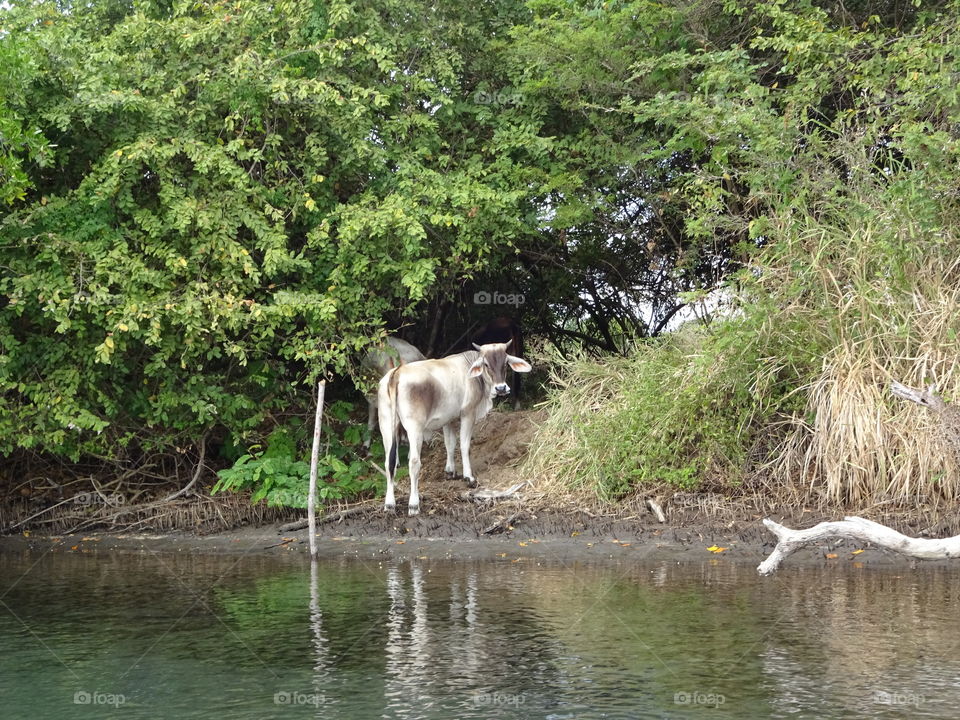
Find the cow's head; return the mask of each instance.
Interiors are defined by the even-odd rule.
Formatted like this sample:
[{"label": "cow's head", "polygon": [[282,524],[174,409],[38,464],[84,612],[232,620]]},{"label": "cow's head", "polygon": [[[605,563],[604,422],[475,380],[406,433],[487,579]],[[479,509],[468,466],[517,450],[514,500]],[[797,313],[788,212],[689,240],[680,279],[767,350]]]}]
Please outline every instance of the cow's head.
[{"label": "cow's head", "polygon": [[526,360],[508,354],[507,350],[512,341],[505,343],[494,343],[483,345],[473,345],[481,353],[469,370],[469,377],[476,377],[484,375],[490,380],[491,397],[510,395],[510,387],[505,380],[505,372],[507,365],[516,372],[530,372],[532,368]]}]

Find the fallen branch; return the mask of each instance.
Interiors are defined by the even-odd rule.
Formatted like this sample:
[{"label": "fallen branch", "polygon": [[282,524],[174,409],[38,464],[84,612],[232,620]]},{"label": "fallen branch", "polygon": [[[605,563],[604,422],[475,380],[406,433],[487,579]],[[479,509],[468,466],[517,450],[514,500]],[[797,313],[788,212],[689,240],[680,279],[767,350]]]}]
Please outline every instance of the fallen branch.
[{"label": "fallen branch", "polygon": [[483,501],[503,499],[514,496],[520,489],[526,485],[526,481],[517,484],[505,490],[481,489],[470,490],[462,493],[461,497],[466,500]]},{"label": "fallen branch", "polygon": [[848,516],[842,521],[823,522],[805,530],[793,530],[768,519],[763,520],[764,525],[778,537],[778,543],[767,559],[758,566],[757,570],[762,575],[769,575],[776,571],[785,558],[802,547],[827,539],[842,538],[868,543],[912,557],[922,559],[949,559],[960,557],[960,536],[940,539],[911,538],[883,525],[863,518]]},{"label": "fallen branch", "polygon": [[[346,518],[363,512],[368,510],[375,509],[375,505],[366,502],[365,504],[352,506],[336,512],[325,515],[317,519],[317,526],[334,522],[339,522]],[[283,525],[278,528],[278,534],[282,534],[288,532],[303,529],[308,527],[308,518],[303,518]]]},{"label": "fallen branch", "polygon": [[280,542],[269,545],[264,547],[263,549],[269,549],[282,546],[286,547],[292,543],[297,543],[302,541],[295,538],[288,538],[284,537]]},{"label": "fallen branch", "polygon": [[[50,511],[65,504],[75,502],[75,496],[71,496],[49,507],[43,509],[16,523],[3,528],[2,532],[5,534]],[[53,522],[57,520],[57,517],[50,521]]]},{"label": "fallen branch", "polygon": [[666,517],[660,505],[657,501],[657,499],[651,498],[646,498],[646,505],[657,518],[660,523],[666,523]]},{"label": "fallen branch", "polygon": [[937,388],[935,384],[928,385],[928,388],[921,390],[911,388],[896,381],[892,381],[890,388],[891,393],[898,398],[910,401],[937,412],[942,412],[946,407],[946,403],[941,399],[937,393]]}]

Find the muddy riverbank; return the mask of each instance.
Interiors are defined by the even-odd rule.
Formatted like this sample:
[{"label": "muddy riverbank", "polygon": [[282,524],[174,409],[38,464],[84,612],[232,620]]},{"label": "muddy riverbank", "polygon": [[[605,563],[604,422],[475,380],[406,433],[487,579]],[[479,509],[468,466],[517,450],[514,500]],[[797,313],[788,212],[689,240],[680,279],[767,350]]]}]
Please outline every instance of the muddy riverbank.
[{"label": "muddy riverbank", "polygon": [[[538,563],[632,563],[693,562],[759,564],[775,546],[772,536],[758,520],[726,527],[708,523],[668,525],[631,519],[593,518],[585,514],[523,511],[509,508],[482,511],[466,505],[453,512],[436,512],[413,518],[398,514],[388,515],[378,509],[321,525],[318,530],[318,547],[321,558],[347,557],[374,560],[423,560],[490,561],[521,564]],[[0,552],[61,553],[148,553],[309,556],[307,529],[285,530],[280,523],[211,534],[169,532],[69,534],[65,535],[19,534],[0,538]],[[877,567],[901,567],[906,569],[944,563],[919,563],[891,552],[840,542],[822,544],[793,554],[785,566],[812,565],[833,566],[855,572]],[[491,534],[483,534],[497,518],[514,520]]]}]

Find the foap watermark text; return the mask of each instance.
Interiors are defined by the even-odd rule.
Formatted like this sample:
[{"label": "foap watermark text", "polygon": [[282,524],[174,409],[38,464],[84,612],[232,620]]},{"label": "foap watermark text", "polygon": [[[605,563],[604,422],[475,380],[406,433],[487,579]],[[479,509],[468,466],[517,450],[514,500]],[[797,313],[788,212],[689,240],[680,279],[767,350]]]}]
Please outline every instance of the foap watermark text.
[{"label": "foap watermark text", "polygon": [[482,290],[474,293],[473,300],[474,304],[481,305],[507,305],[518,306],[525,304],[525,295],[518,293],[504,293],[493,291]]},{"label": "foap watermark text", "polygon": [[97,691],[91,691],[79,690],[74,693],[73,700],[73,704],[82,705],[111,706],[117,708],[126,702],[126,697],[122,694]]},{"label": "foap watermark text", "polygon": [[907,692],[892,692],[879,690],[873,694],[873,702],[877,704],[895,706],[912,706],[916,708],[927,701],[924,695]]},{"label": "foap watermark text", "polygon": [[274,694],[274,704],[278,705],[293,706],[311,706],[318,707],[322,705],[327,701],[323,694],[313,693],[306,693],[295,691],[279,691]]},{"label": "foap watermark text", "polygon": [[498,91],[494,92],[478,91],[474,93],[474,100],[477,104],[486,105],[520,105],[522,101],[522,94],[515,92]]},{"label": "foap watermark text", "polygon": [[717,708],[725,704],[726,700],[725,696],[716,692],[683,691],[674,693],[674,703],[678,705],[700,705]]},{"label": "foap watermark text", "polygon": [[478,707],[517,707],[525,703],[525,695],[500,692],[488,692],[486,693],[477,693],[473,695],[473,704]]},{"label": "foap watermark text", "polygon": [[73,496],[73,503],[77,505],[104,505],[117,507],[125,504],[126,499],[122,494],[118,493],[101,494],[94,492],[85,492]]}]

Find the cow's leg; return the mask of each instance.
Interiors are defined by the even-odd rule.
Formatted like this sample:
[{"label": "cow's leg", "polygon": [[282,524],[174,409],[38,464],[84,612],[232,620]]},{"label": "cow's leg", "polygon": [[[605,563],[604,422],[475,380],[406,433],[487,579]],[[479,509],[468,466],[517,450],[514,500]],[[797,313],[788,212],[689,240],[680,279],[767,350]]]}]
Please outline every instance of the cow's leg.
[{"label": "cow's leg", "polygon": [[388,472],[387,485],[384,505],[384,509],[388,512],[394,512],[396,507],[395,493],[394,486],[393,474]]},{"label": "cow's leg", "polygon": [[453,477],[456,475],[455,466],[456,432],[453,423],[449,423],[443,426],[443,433],[446,452],[446,459],[445,470],[447,477]]},{"label": "cow's leg", "polygon": [[460,446],[463,475],[467,483],[468,487],[473,488],[477,487],[477,482],[473,476],[469,453],[474,424],[474,417],[468,414],[467,416],[462,416],[460,420]]},{"label": "cow's leg", "polygon": [[387,484],[384,507],[387,512],[394,512],[396,507],[393,473],[388,471]]},{"label": "cow's leg", "polygon": [[420,504],[420,499],[418,489],[418,481],[421,465],[421,461],[420,457],[423,439],[423,431],[419,428],[410,428],[407,432],[409,443],[409,457],[410,493],[408,507],[408,515],[414,516],[419,514]]}]

